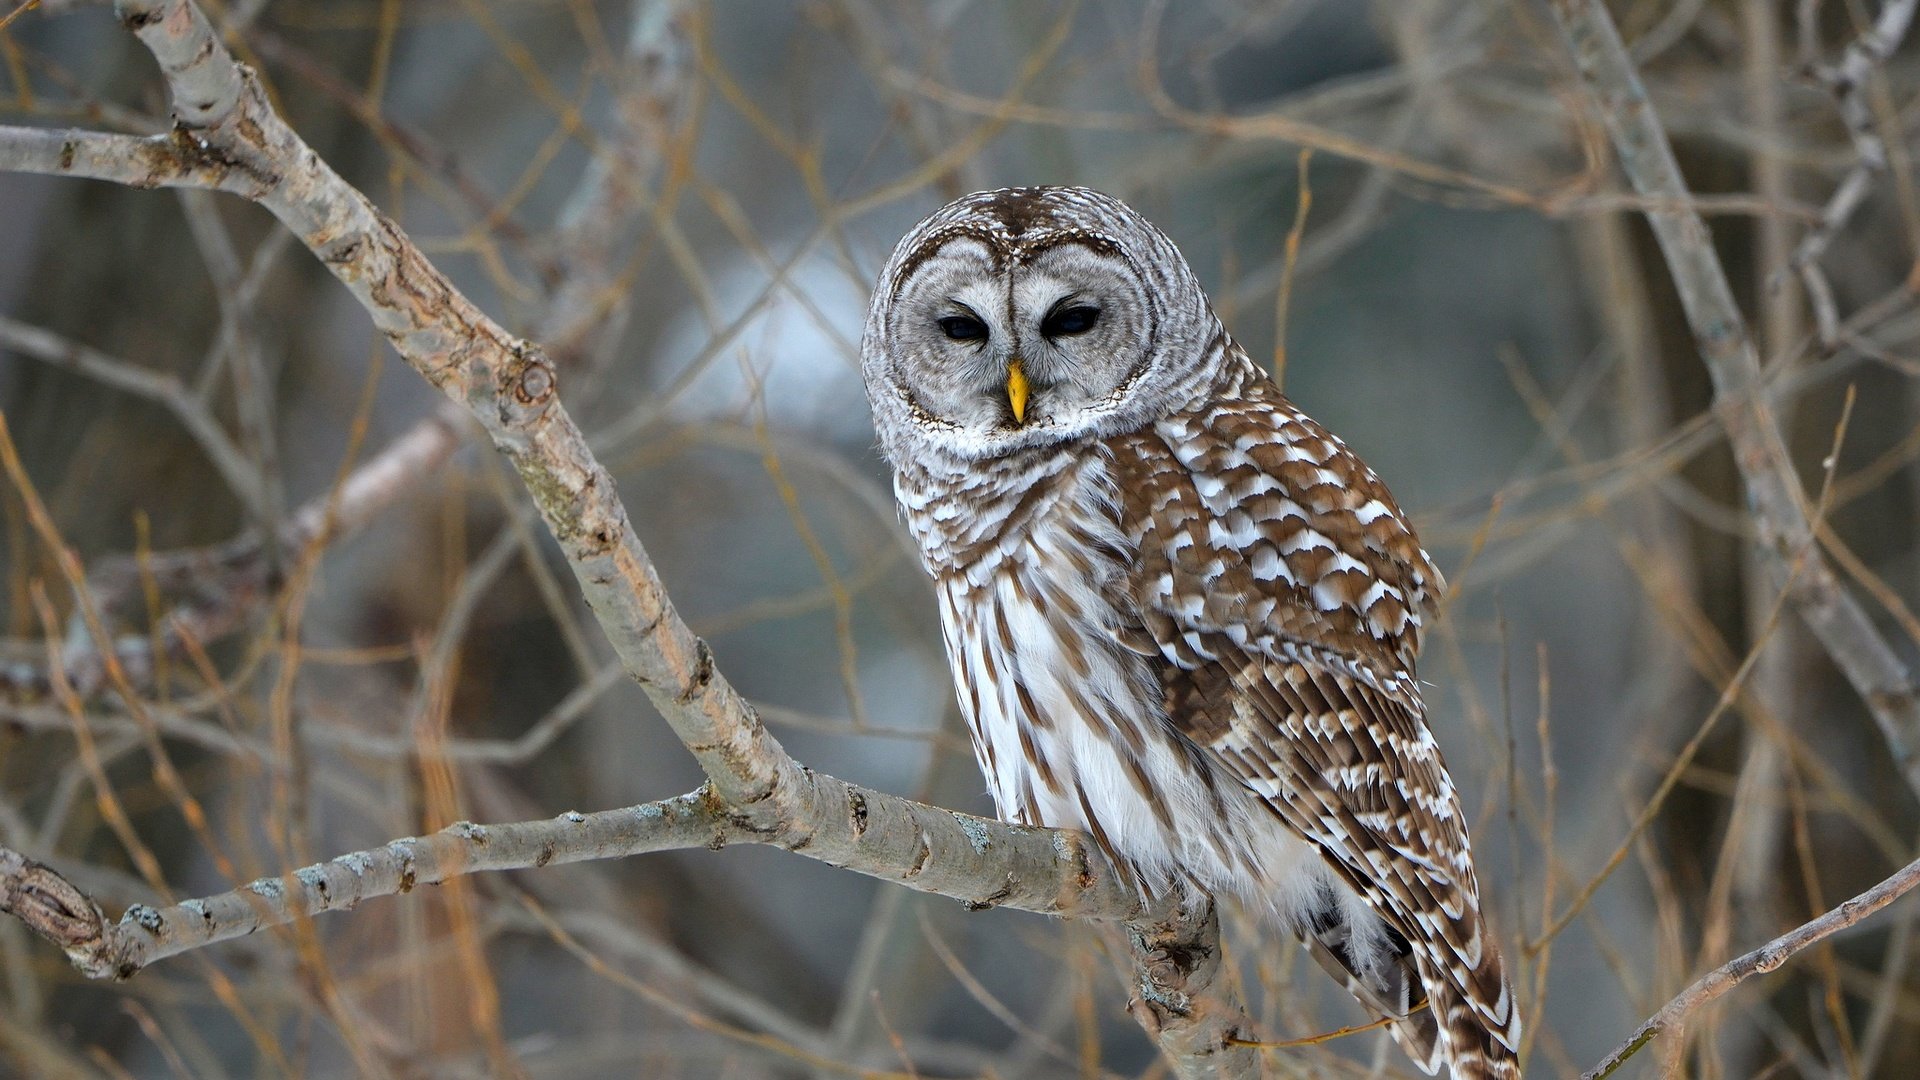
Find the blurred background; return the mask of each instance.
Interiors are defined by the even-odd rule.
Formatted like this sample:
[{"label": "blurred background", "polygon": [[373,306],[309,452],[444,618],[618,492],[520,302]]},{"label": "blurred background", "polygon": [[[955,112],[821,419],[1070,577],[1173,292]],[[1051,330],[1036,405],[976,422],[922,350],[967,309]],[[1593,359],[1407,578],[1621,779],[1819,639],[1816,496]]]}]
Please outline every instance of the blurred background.
[{"label": "blurred background", "polygon": [[[1753,566],[1746,502],[1675,294],[1544,6],[1533,0],[1206,0],[1175,4],[929,0],[227,0],[202,4],[298,131],[496,319],[544,344],[680,610],[799,760],[855,782],[990,814],[955,711],[931,591],[896,519],[857,373],[866,292],[896,238],[947,198],[989,186],[1078,182],[1123,196],[1179,242],[1235,335],[1391,484],[1454,587],[1422,666],[1433,723],[1472,816],[1482,887],[1519,979],[1533,1076],[1586,1069],[1692,977],[1861,891],[1913,857],[1916,804],[1854,692]],[[0,489],[0,842],[58,867],[109,909],[195,895],[461,819],[508,820],[633,804],[694,788],[699,771],[611,657],[511,471],[382,341],[357,303],[260,209],[227,197],[0,174],[0,414],[128,674],[118,686],[15,481]],[[1126,960],[1096,928],[1001,911],[980,914],[773,850],[738,848],[471,878],[163,962],[122,985],[90,985],[11,920],[0,921],[0,1073],[95,1076],[1158,1076],[1165,1070],[1127,1012]],[[1836,319],[1826,334],[1789,259],[1860,157],[1834,96],[1817,78],[1879,11],[1869,0],[1624,0],[1613,4],[1748,315],[1831,558],[1909,663],[1917,663],[1920,317],[1914,303],[1916,50],[1899,48],[1863,90],[1889,161],[1820,259]],[[1702,1077],[1920,1075],[1920,1000],[1910,900],[1739,991],[1696,1023],[1687,1070]],[[47,0],[0,31],[3,122],[156,133],[169,122],[154,63],[103,2]],[[1297,1039],[1369,1019],[1289,943],[1235,926],[1230,957],[1270,1038]],[[1273,1076],[1414,1075],[1380,1033],[1267,1054]]]}]

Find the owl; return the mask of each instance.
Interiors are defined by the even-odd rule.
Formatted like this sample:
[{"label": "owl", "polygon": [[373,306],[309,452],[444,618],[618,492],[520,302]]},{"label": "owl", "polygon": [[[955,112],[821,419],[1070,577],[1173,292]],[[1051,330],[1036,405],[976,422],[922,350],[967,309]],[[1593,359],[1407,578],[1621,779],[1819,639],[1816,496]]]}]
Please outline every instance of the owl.
[{"label": "owl", "polygon": [[903,237],[880,276],[862,338],[863,375],[900,507],[936,585],[946,650],[976,755],[1002,819],[1085,831],[1141,890],[1171,888],[1236,899],[1289,929],[1367,1007],[1390,1019],[1395,1040],[1428,1074],[1448,1065],[1454,1078],[1517,1078],[1520,1022],[1499,952],[1482,915],[1464,813],[1426,720],[1415,671],[1421,631],[1444,583],[1385,486],[1342,442],[1297,409],[1227,333],[1172,240],[1118,199],[1080,187],[1033,187],[975,193],[943,207]]}]

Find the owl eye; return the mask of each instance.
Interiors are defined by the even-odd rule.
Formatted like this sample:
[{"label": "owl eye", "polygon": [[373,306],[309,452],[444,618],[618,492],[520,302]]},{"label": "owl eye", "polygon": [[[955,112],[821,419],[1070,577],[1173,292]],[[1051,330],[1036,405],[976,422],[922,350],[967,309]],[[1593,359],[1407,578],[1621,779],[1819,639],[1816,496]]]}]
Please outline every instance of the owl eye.
[{"label": "owl eye", "polygon": [[1092,328],[1098,320],[1100,309],[1091,306],[1077,305],[1049,313],[1041,325],[1041,334],[1048,338],[1082,333]]},{"label": "owl eye", "polygon": [[966,316],[949,316],[938,320],[938,324],[948,337],[955,340],[974,340],[986,338],[988,332],[987,327],[980,320]]}]

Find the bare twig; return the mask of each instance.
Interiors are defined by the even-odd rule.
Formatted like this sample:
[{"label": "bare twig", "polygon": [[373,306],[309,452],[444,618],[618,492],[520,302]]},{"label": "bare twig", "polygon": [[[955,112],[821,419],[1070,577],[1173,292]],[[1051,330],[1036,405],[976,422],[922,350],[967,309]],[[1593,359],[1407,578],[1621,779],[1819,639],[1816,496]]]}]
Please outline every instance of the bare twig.
[{"label": "bare twig", "polygon": [[1667,1034],[1680,1036],[1692,1014],[1752,977],[1774,971],[1800,951],[1859,922],[1920,885],[1920,860],[1916,860],[1876,885],[1817,918],[1729,962],[1699,978],[1636,1029],[1630,1037],[1585,1075],[1583,1080],[1602,1080],[1658,1035]]},{"label": "bare twig", "polygon": [[1839,65],[1815,67],[1814,73],[1833,93],[1858,159],[1824,205],[1819,222],[1807,232],[1793,254],[1789,265],[1799,272],[1808,291],[1822,343],[1830,349],[1840,341],[1839,322],[1830,287],[1818,262],[1870,192],[1875,180],[1888,166],[1887,148],[1874,127],[1866,95],[1867,83],[1874,71],[1893,53],[1908,31],[1920,0],[1884,0],[1875,23],[1848,47]]},{"label": "bare twig", "polygon": [[255,311],[256,291],[242,288],[246,275],[228,231],[210,194],[194,190],[180,191],[182,208],[221,303],[220,329],[214,346],[215,356],[223,356],[234,393],[235,411],[241,441],[252,463],[257,489],[248,502],[259,515],[255,523],[263,539],[267,564],[276,573],[285,567],[277,533],[286,507],[274,415],[273,381],[259,339],[259,320]]},{"label": "bare twig", "polygon": [[[160,621],[157,635],[130,633],[112,640],[115,658],[136,688],[149,686],[157,670],[155,645],[171,659],[179,659],[187,641],[215,642],[245,624],[271,596],[271,574],[258,531],[214,546],[153,554],[146,564],[158,589],[179,599]],[[287,552],[325,546],[356,532],[440,466],[459,445],[459,418],[449,410],[424,419],[357,468],[330,491],[303,504],[280,529],[279,544]],[[119,556],[99,561],[88,574],[88,589],[106,615],[117,616],[140,596],[142,570],[136,557]],[[100,643],[84,632],[69,639],[61,657],[69,681],[81,698],[91,698],[105,690],[107,665]],[[0,694],[29,700],[44,697],[49,681],[44,665],[12,656],[0,669]]]},{"label": "bare twig", "polygon": [[[1814,554],[1812,529],[1792,461],[1765,400],[1763,375],[1751,339],[1701,216],[1685,207],[1689,194],[1663,130],[1609,14],[1601,0],[1554,0],[1553,9],[1570,41],[1584,79],[1596,98],[1627,175],[1640,195],[1666,205],[1646,212],[1677,286],[1699,350],[1715,384],[1716,410],[1747,486],[1760,548],[1777,587],[1790,587],[1793,604],[1872,713],[1894,761],[1911,788],[1920,791],[1920,686],[1825,561]],[[1788,569],[1803,552],[1807,554],[1802,572],[1791,576]]]},{"label": "bare twig", "polygon": [[[259,472],[215,418],[211,410],[179,378],[168,372],[149,370],[78,343],[47,330],[0,316],[0,348],[20,353],[57,368],[71,371],[109,388],[141,398],[165,408],[186,429],[234,495],[256,520],[265,520],[266,503],[262,501]],[[4,134],[0,134],[0,160],[4,157]]]}]

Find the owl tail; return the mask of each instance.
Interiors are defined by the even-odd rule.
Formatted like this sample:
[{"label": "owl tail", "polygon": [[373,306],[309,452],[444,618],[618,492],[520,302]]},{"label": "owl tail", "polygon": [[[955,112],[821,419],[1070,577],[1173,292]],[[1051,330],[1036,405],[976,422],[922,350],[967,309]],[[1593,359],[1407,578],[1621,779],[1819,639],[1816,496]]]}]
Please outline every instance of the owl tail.
[{"label": "owl tail", "polygon": [[[1516,1052],[1488,1030],[1484,1020],[1442,979],[1423,979],[1407,940],[1370,913],[1356,912],[1333,896],[1329,897],[1298,925],[1299,935],[1314,959],[1366,1008],[1390,1019],[1390,1035],[1413,1063],[1430,1076],[1447,1066],[1453,1080],[1517,1080],[1521,1076]],[[1427,986],[1440,988],[1431,1004],[1427,1000]]]},{"label": "owl tail", "polygon": [[1414,968],[1410,949],[1402,936],[1389,934],[1385,956],[1377,947],[1361,947],[1362,935],[1355,935],[1352,913],[1330,896],[1327,902],[1299,925],[1300,938],[1314,959],[1368,1010],[1389,1018],[1392,1036],[1415,1065],[1431,1076],[1445,1063],[1437,1021],[1432,1011],[1418,1008],[1424,996]]},{"label": "owl tail", "polygon": [[1521,1074],[1517,1053],[1489,1030],[1484,1019],[1456,992],[1449,989],[1437,994],[1432,1008],[1425,1015],[1437,1014],[1449,1033],[1449,1052],[1451,1075],[1456,1080],[1519,1080]]}]

